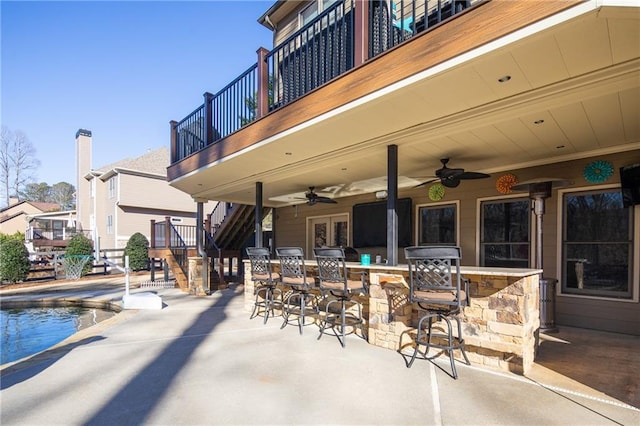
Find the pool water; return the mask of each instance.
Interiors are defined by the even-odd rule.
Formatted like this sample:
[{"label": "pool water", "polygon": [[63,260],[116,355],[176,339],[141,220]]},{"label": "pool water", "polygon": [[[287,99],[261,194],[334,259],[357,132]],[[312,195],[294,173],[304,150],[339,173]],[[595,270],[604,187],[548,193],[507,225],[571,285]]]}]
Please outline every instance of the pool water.
[{"label": "pool water", "polygon": [[2,333],[0,349],[0,364],[5,364],[42,351],[58,343],[82,329],[89,327],[116,314],[111,311],[100,309],[77,307],[38,307],[40,308],[0,309],[0,322],[2,329]]}]

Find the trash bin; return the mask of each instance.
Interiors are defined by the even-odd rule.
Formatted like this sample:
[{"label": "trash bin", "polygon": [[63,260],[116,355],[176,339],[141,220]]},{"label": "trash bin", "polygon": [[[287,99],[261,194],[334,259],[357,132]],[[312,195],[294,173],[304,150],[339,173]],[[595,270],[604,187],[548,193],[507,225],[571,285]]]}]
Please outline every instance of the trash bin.
[{"label": "trash bin", "polygon": [[540,278],[540,285],[539,299],[540,303],[540,331],[550,333],[558,332],[558,329],[555,325],[555,287],[557,283],[557,280],[553,278]]}]

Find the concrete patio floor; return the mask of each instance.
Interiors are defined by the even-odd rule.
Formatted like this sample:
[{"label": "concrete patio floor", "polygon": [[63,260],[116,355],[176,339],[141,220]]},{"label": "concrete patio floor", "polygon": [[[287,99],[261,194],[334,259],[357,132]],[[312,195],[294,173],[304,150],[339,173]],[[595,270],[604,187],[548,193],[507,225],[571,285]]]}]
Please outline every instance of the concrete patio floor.
[{"label": "concrete patio floor", "polygon": [[[167,425],[273,425],[328,424],[441,425],[552,424],[575,425],[640,424],[638,393],[640,338],[561,327],[559,333],[544,337],[534,369],[527,377],[458,365],[459,379],[454,380],[441,370],[449,365],[444,357],[433,363],[417,360],[411,369],[407,369],[400,353],[371,346],[351,334],[344,350],[330,334],[317,341],[317,327],[306,327],[301,337],[293,325],[280,330],[281,318],[270,319],[264,326],[261,318],[250,319],[243,307],[242,286],[233,285],[208,297],[192,297],[176,289],[156,289],[166,306],[161,310],[127,310],[95,326],[81,331],[48,351],[0,367],[0,423],[4,425],[129,425],[144,424]],[[0,290],[1,301],[51,298],[120,300],[124,292],[123,277]]]}]

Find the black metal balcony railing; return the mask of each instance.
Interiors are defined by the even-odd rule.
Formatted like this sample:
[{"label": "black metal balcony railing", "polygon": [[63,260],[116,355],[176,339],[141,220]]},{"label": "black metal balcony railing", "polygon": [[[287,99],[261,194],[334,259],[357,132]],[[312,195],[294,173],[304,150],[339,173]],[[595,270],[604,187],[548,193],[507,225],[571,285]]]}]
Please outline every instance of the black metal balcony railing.
[{"label": "black metal balcony railing", "polygon": [[267,56],[268,70],[272,83],[269,111],[289,103],[351,69],[354,62],[353,54],[354,42],[353,35],[354,25],[353,0],[346,0],[336,3],[277,46]]},{"label": "black metal balcony railing", "polygon": [[[179,122],[172,122],[172,163],[177,162],[205,148],[209,145],[235,132],[270,111],[283,107],[353,68],[355,63],[355,0],[343,0],[337,2],[265,55],[258,54],[261,59],[216,94],[205,93],[205,103]],[[368,27],[368,57],[372,58],[459,13],[480,0],[374,0],[369,2]],[[263,74],[263,84],[258,84]],[[261,107],[263,101],[267,107]]]}]

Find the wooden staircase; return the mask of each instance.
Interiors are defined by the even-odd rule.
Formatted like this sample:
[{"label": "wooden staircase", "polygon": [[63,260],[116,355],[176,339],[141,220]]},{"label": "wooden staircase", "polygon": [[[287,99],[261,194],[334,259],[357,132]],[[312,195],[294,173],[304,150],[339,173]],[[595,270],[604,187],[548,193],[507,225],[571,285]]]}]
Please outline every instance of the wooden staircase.
[{"label": "wooden staircase", "polygon": [[[205,236],[205,250],[210,260],[209,267],[211,288],[226,285],[227,277],[232,276],[235,259],[236,276],[242,276],[243,268],[241,264],[242,248],[255,231],[255,207],[248,205],[219,203],[205,222],[205,229],[209,229]],[[171,246],[182,242],[185,238],[175,238],[175,234],[183,227],[175,227],[168,219],[164,222],[157,223],[152,220],[152,243],[149,252],[149,257],[165,259],[175,278],[178,286],[185,291],[189,290],[188,275],[188,263],[183,260],[183,265],[174,255],[176,248]],[[187,249],[187,258],[198,256],[196,247],[183,245],[181,254]],[[271,208],[264,208],[263,217],[269,212]],[[224,264],[228,265],[229,269],[225,276]],[[159,234],[161,238],[156,238]],[[174,237],[169,236],[173,233]]]}]

